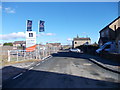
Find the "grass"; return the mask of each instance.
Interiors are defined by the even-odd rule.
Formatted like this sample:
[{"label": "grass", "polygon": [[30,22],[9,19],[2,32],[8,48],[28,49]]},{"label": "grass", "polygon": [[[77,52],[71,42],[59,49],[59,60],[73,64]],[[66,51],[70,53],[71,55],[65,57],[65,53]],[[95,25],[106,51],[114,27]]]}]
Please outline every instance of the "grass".
[{"label": "grass", "polygon": [[17,58],[15,57],[10,58],[12,59],[9,63],[8,60],[8,56],[6,55],[0,55],[0,66],[4,66],[18,63],[23,63],[28,62],[39,61],[41,60],[33,59],[28,59],[23,61],[22,57],[21,59],[18,60],[20,61],[16,61]]}]

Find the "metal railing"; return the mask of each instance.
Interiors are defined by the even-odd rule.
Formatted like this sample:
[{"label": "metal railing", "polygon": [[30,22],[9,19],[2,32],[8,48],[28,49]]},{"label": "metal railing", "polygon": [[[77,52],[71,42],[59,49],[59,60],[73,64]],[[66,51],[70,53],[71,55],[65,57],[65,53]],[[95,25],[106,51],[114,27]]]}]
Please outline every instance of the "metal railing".
[{"label": "metal railing", "polygon": [[36,60],[41,60],[50,55],[53,53],[57,53],[59,51],[59,47],[53,46],[55,47],[51,47],[45,46],[41,48],[42,47],[37,46],[36,50],[32,51],[20,50],[8,50],[8,62],[15,61],[20,61],[29,60],[33,60],[38,59]]}]

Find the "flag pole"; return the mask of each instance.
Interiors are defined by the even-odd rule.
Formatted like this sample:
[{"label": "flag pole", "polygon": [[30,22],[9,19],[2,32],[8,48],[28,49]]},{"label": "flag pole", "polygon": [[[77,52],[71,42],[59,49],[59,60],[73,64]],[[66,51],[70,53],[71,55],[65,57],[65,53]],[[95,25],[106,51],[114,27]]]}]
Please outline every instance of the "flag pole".
[{"label": "flag pole", "polygon": [[40,50],[39,39],[39,20],[38,23],[38,40],[37,38],[38,42],[38,57],[40,60]]}]

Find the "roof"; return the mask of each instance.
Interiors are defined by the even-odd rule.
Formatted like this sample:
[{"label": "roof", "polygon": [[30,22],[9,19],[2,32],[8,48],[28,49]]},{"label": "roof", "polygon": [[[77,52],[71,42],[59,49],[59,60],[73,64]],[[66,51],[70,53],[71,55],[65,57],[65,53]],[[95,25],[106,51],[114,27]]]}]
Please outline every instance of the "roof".
[{"label": "roof", "polygon": [[104,30],[104,29],[108,27],[113,23],[120,18],[120,16],[117,17],[117,18],[105,27],[101,30],[100,29],[99,33]]},{"label": "roof", "polygon": [[74,40],[92,40],[89,38],[74,38]]},{"label": "roof", "polygon": [[47,43],[47,45],[49,45],[58,46],[62,44],[60,43]]},{"label": "roof", "polygon": [[25,44],[27,42],[23,41],[16,41],[12,44]]}]

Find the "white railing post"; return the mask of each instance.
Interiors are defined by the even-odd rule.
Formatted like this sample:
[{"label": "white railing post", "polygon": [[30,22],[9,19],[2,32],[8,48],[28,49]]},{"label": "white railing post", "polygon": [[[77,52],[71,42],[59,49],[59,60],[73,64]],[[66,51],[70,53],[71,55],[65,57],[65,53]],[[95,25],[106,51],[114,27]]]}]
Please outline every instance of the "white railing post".
[{"label": "white railing post", "polygon": [[40,50],[39,48],[39,54],[38,52],[39,56],[39,61],[41,59]]},{"label": "white railing post", "polygon": [[24,50],[24,61],[25,59],[26,52]]},{"label": "white railing post", "polygon": [[17,52],[17,62],[18,60],[18,50]]},{"label": "white railing post", "polygon": [[8,62],[10,62],[10,50],[8,50]]}]

